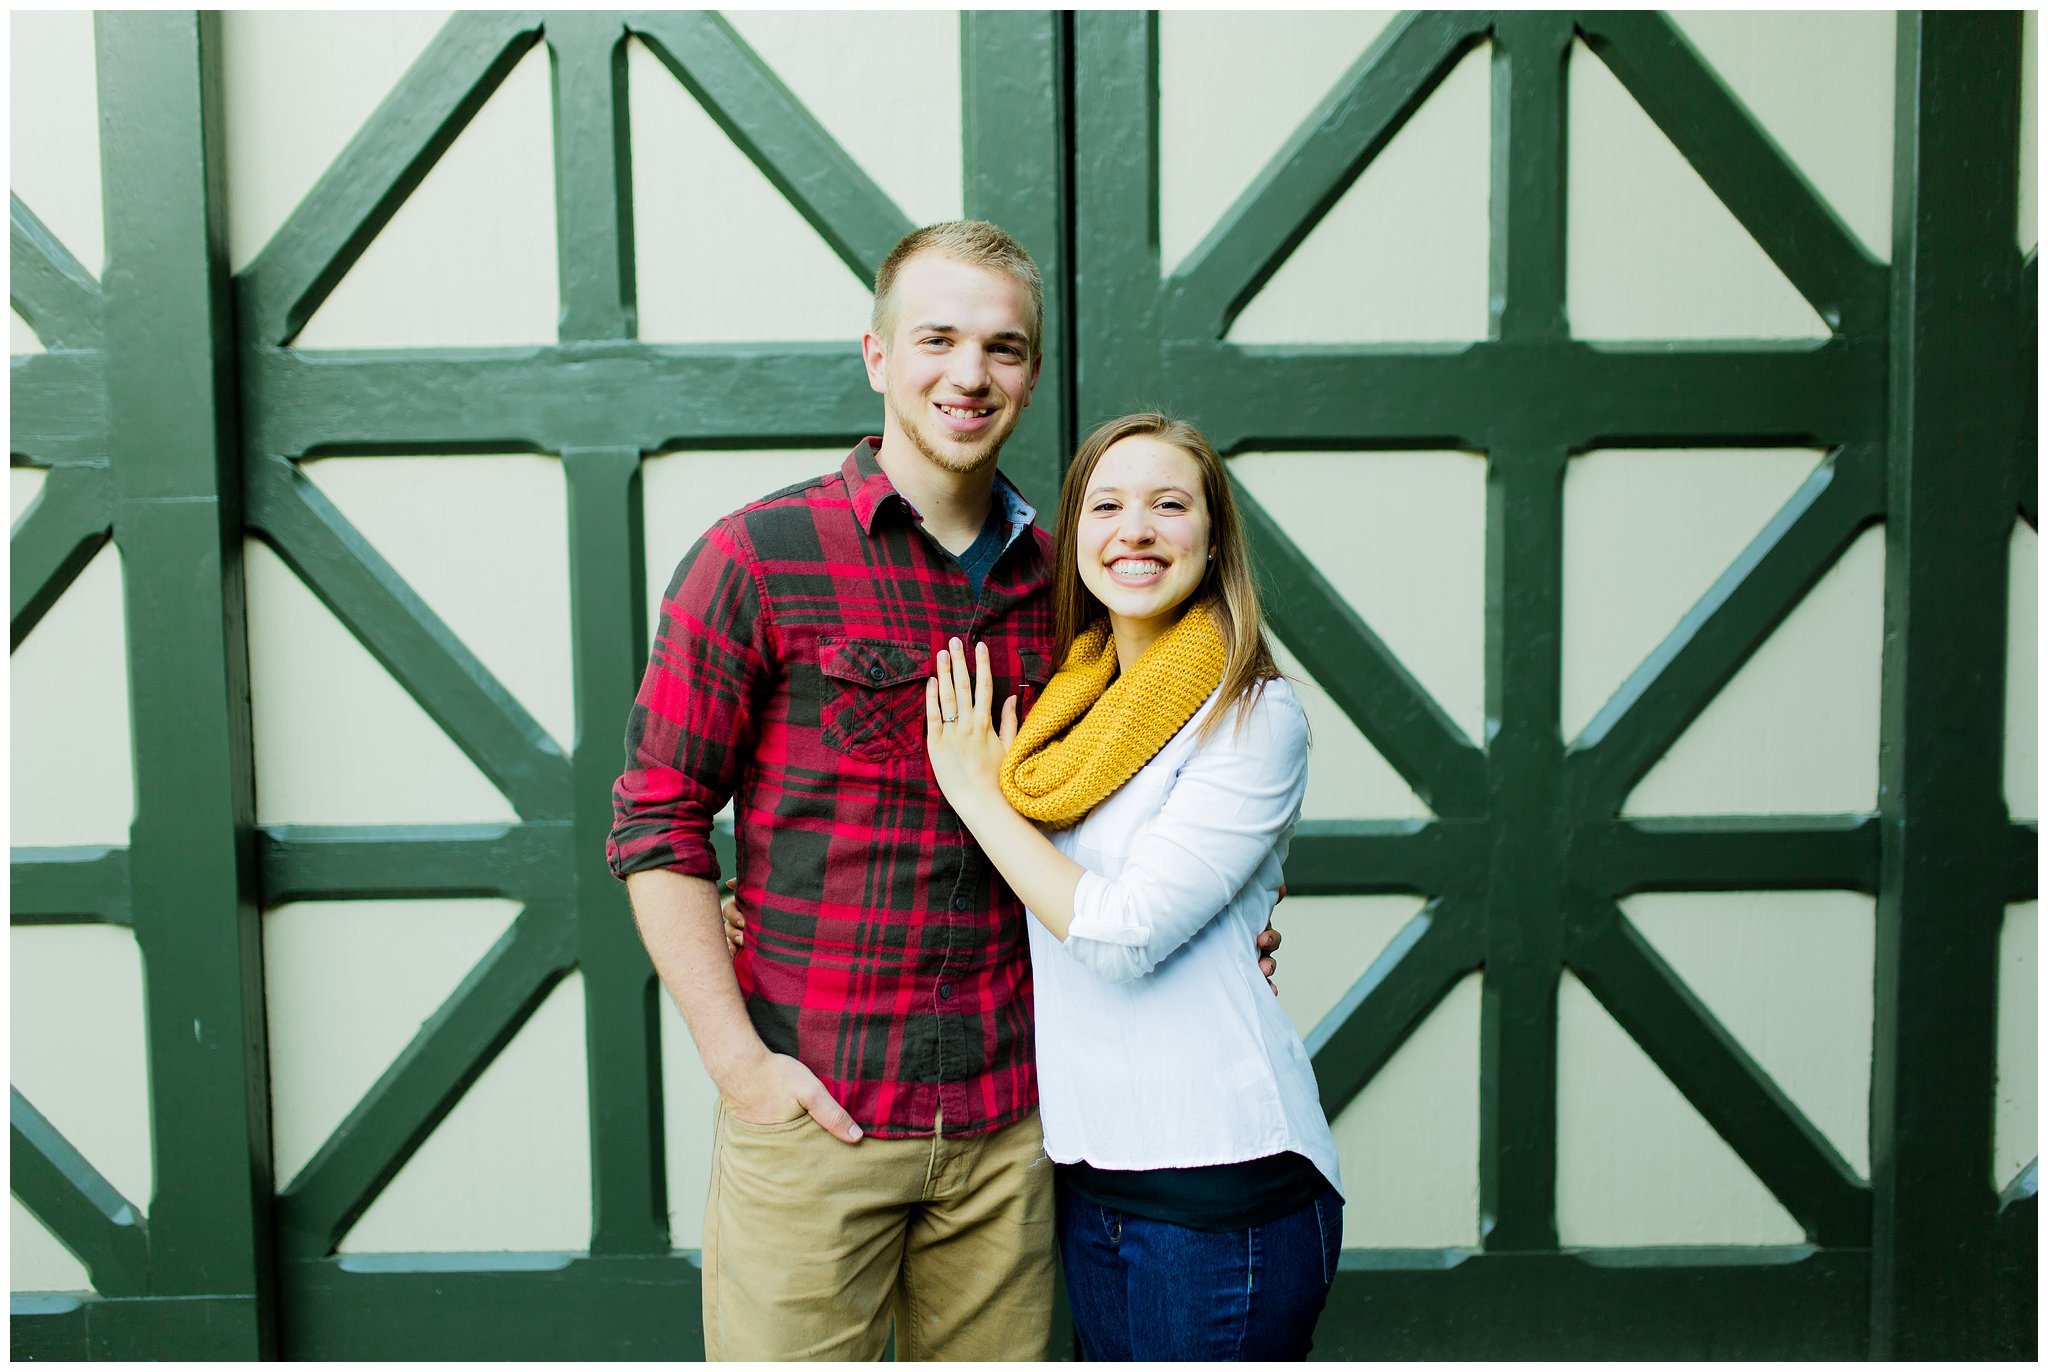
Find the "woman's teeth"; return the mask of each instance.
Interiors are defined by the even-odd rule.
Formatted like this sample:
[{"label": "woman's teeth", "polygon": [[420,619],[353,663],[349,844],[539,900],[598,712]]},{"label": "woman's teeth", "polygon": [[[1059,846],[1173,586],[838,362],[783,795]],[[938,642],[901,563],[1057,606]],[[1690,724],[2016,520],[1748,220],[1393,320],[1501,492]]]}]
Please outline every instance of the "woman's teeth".
[{"label": "woman's teeth", "polygon": [[1110,569],[1114,575],[1135,579],[1141,579],[1162,572],[1165,566],[1162,562],[1150,560],[1120,560],[1111,564]]}]

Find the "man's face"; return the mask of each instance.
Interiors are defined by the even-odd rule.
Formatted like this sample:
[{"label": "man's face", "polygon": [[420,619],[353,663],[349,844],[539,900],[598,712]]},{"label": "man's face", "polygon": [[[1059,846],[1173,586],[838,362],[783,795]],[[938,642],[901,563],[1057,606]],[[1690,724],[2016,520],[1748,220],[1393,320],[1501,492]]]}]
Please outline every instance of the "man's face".
[{"label": "man's face", "polygon": [[890,337],[864,336],[863,349],[871,387],[885,397],[884,446],[908,444],[930,463],[955,474],[971,474],[991,465],[1028,404],[1040,365],[1032,353],[1028,298],[1022,285],[1003,272],[970,265],[933,250],[911,258],[898,271],[884,325]]}]

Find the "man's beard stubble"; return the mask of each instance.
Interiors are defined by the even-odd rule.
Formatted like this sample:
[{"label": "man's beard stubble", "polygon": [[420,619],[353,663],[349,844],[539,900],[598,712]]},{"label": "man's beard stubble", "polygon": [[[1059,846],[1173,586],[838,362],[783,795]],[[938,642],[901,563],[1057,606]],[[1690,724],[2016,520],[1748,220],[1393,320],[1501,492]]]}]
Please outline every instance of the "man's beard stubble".
[{"label": "man's beard stubble", "polygon": [[1008,431],[993,435],[978,448],[942,451],[927,439],[923,426],[912,423],[892,398],[889,402],[897,417],[898,425],[925,458],[941,469],[957,475],[974,475],[996,462]]}]

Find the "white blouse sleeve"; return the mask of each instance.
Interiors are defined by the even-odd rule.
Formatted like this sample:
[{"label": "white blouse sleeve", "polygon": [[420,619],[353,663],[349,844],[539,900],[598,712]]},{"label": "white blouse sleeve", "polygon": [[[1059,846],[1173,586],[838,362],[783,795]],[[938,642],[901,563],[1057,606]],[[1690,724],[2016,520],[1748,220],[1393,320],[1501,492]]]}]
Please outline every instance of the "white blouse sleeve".
[{"label": "white blouse sleeve", "polygon": [[1090,971],[1113,982],[1143,977],[1227,907],[1295,823],[1306,787],[1307,725],[1293,694],[1271,682],[1242,725],[1228,715],[1177,774],[1159,815],[1141,834],[1115,881],[1085,870],[1075,891],[1075,913],[1062,948]]}]

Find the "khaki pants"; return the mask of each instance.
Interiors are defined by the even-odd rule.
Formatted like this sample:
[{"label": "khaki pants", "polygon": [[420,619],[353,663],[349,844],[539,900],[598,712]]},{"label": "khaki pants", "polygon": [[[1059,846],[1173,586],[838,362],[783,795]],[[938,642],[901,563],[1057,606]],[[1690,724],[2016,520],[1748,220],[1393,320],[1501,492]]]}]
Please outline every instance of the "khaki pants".
[{"label": "khaki pants", "polygon": [[1053,1295],[1053,1167],[1044,1157],[1037,1113],[991,1133],[947,1139],[941,1123],[930,1138],[836,1140],[805,1115],[784,1124],[757,1127],[736,1118],[719,1104],[703,1239],[703,1323],[708,1360],[880,1359],[894,1318],[898,1360],[1040,1360],[1045,1356]]}]

